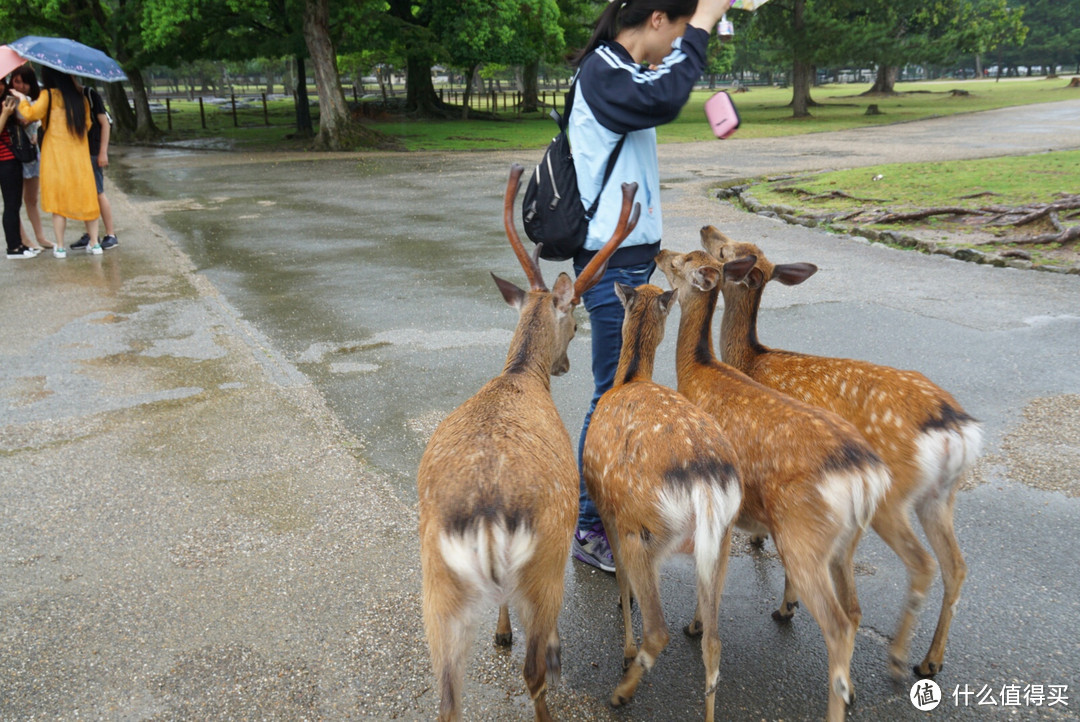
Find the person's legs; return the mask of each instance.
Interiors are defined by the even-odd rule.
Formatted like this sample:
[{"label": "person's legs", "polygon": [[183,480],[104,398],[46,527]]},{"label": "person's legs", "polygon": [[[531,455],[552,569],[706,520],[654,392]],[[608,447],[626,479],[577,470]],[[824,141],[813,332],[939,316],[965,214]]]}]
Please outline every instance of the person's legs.
[{"label": "person's legs", "polygon": [[[589,314],[592,340],[592,365],[594,391],[579,438],[578,453],[579,475],[581,470],[581,460],[590,420],[600,397],[612,386],[621,350],[622,340],[623,307],[614,290],[615,282],[635,287],[647,283],[655,267],[654,262],[635,266],[609,268],[599,282],[583,296],[584,305]],[[611,571],[614,567],[610,551],[596,507],[589,496],[582,477],[579,492],[579,509],[578,530],[574,543],[575,558]],[[583,556],[594,557],[598,555],[602,557],[604,567]],[[575,274],[580,273],[581,268],[575,268]]]},{"label": "person's legs", "polygon": [[92,254],[97,255],[102,253],[102,249],[98,237],[99,219],[95,219],[85,222],[86,230],[86,234],[89,238],[87,246],[87,251]]},{"label": "person's legs", "polygon": [[32,227],[37,245],[42,248],[51,248],[53,244],[46,239],[41,217],[39,204],[40,192],[40,179],[37,174],[27,178],[24,172],[23,189],[23,203],[25,207],[27,217]]},{"label": "person's legs", "polygon": [[3,207],[2,224],[8,253],[17,252],[22,246],[20,227],[20,211],[22,200],[22,164],[16,160],[0,161],[0,191],[2,191]]},{"label": "person's legs", "polygon": [[66,250],[64,246],[64,234],[66,230],[66,218],[58,213],[52,213],[52,222],[55,239],[55,243],[53,251],[55,257],[60,258],[66,257]]},{"label": "person's legs", "polygon": [[101,221],[104,227],[105,235],[115,237],[115,233],[113,223],[113,218],[111,208],[111,204],[103,191],[98,194],[98,199],[101,216]]}]

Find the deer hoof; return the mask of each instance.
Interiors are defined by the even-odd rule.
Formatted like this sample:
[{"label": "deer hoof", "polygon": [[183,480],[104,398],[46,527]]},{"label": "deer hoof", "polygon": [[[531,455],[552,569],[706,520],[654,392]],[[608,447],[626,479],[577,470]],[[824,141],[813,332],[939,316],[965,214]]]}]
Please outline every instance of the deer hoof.
[{"label": "deer hoof", "polygon": [[688,624],[683,629],[685,635],[692,638],[700,637],[703,632],[702,621],[696,620]]},{"label": "deer hoof", "polygon": [[781,623],[785,623],[790,622],[794,615],[793,613],[783,613],[778,610],[772,611],[772,618],[777,622]]},{"label": "deer hoof", "polygon": [[913,668],[914,674],[920,678],[931,678],[941,671],[943,664],[937,664],[924,661],[923,663]]},{"label": "deer hoof", "polygon": [[906,661],[894,655],[890,655],[888,665],[890,675],[894,681],[901,682],[906,678],[907,668]]},{"label": "deer hoof", "polygon": [[512,642],[513,636],[511,631],[506,633],[496,633],[494,636],[494,642],[496,646],[507,647],[512,646]]}]

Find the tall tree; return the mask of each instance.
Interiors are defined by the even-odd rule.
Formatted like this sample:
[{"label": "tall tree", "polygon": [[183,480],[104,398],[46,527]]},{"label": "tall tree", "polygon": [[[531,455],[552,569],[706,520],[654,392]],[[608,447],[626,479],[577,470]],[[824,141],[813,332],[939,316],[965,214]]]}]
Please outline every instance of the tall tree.
[{"label": "tall tree", "polygon": [[107,84],[107,93],[114,112],[115,132],[118,137],[152,138],[159,134],[149,110],[149,101],[140,69],[155,63],[154,53],[143,44],[140,29],[144,9],[143,0],[67,0],[61,3],[50,0],[5,0],[2,21],[24,34],[32,30],[45,34],[71,38],[105,51],[123,67],[133,91],[134,114],[127,104],[127,99],[118,83]]},{"label": "tall tree", "polygon": [[999,67],[1005,63],[1016,66],[1042,65],[1045,69],[1059,65],[1072,66],[1080,75],[1080,4],[1080,0],[1029,0],[1024,6],[1023,23],[1031,30],[1026,37],[1008,39],[1000,44]]},{"label": "tall tree", "polygon": [[809,108],[814,104],[811,95],[814,67],[827,64],[836,57],[836,48],[845,29],[836,16],[835,0],[773,0],[754,13],[748,24],[774,48],[774,52],[791,64],[792,106],[794,118],[810,116]]},{"label": "tall tree", "polygon": [[848,0],[835,0],[838,7],[838,16],[850,30],[842,39],[839,50],[847,59],[876,66],[877,72],[874,84],[867,94],[892,94],[900,68],[905,65],[941,62],[960,53],[986,52],[1021,31],[1020,17],[1022,9],[1010,9],[1004,0]]}]

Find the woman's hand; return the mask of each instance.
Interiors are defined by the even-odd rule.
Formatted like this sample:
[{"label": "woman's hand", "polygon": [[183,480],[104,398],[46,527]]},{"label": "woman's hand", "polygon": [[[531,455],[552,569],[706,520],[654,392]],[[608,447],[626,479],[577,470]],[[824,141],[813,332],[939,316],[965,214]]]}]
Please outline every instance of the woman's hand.
[{"label": "woman's hand", "polygon": [[8,97],[3,100],[2,109],[0,112],[0,125],[6,124],[7,120],[16,109],[19,101],[13,97]]},{"label": "woman's hand", "polygon": [[711,33],[720,19],[730,7],[734,0],[699,0],[696,10],[689,23],[691,25]]}]

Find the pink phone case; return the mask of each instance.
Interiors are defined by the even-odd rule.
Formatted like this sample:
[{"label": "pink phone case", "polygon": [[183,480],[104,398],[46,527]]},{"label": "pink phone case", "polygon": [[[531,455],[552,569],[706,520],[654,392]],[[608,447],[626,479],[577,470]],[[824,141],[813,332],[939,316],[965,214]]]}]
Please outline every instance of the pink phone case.
[{"label": "pink phone case", "polygon": [[732,100],[726,91],[720,91],[713,95],[705,104],[705,113],[715,135],[719,138],[723,139],[731,136],[740,125],[740,118]]}]

